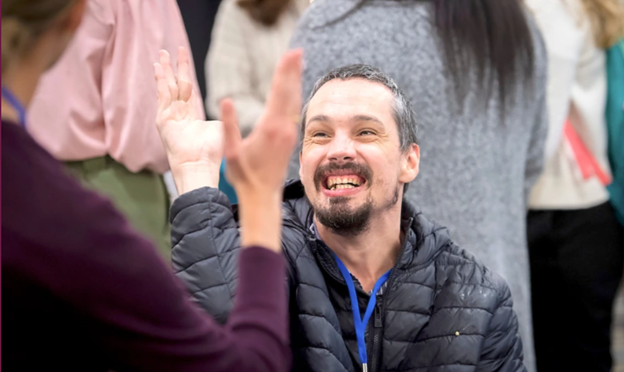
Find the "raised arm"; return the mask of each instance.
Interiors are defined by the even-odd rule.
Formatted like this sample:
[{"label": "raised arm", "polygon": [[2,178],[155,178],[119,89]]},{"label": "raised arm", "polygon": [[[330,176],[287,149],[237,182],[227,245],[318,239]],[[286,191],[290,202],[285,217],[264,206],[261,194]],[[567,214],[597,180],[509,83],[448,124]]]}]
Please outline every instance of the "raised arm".
[{"label": "raised arm", "polygon": [[[171,100],[167,95],[186,95],[187,86],[184,77],[185,53],[180,54],[177,81],[173,74],[168,54],[161,54],[162,78],[158,88],[162,92],[163,108],[159,125],[180,195],[172,207],[171,219],[172,223],[173,263],[179,277],[184,280],[196,301],[220,322],[224,322],[232,308],[232,300],[236,287],[238,257],[241,246],[255,242],[267,246],[279,247],[281,212],[279,207],[284,177],[272,181],[265,179],[286,164],[279,163],[282,150],[287,156],[293,151],[265,145],[271,141],[287,144],[296,142],[296,122],[300,107],[300,76],[287,71],[288,66],[281,63],[278,67],[266,109],[255,131],[242,142],[238,131],[235,111],[228,100],[222,103],[223,128],[220,123],[195,120],[190,105]],[[219,164],[224,154],[228,163],[230,181],[237,190],[241,207],[239,215],[243,228],[241,241],[238,222],[225,195],[216,189]],[[224,130],[226,135],[226,152],[222,153]],[[263,190],[261,194],[250,191],[259,187]],[[255,231],[262,231],[257,235],[253,235]]]}]

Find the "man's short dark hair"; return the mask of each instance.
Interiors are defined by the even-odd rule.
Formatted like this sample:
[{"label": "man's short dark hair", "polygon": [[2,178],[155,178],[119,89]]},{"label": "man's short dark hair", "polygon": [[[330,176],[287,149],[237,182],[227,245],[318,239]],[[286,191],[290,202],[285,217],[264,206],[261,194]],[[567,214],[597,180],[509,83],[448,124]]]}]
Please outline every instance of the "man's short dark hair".
[{"label": "man's short dark hair", "polygon": [[[401,151],[406,151],[410,149],[411,145],[418,143],[417,138],[417,125],[416,116],[408,100],[391,77],[378,69],[369,65],[361,64],[354,64],[338,68],[330,72],[321,78],[316,82],[308,99],[303,109],[302,118],[300,128],[300,137],[303,141],[305,130],[306,120],[309,103],[320,88],[328,82],[336,79],[345,80],[359,78],[382,84],[390,90],[394,96],[393,115],[397,126]],[[407,189],[408,184],[405,183],[404,193]]]}]

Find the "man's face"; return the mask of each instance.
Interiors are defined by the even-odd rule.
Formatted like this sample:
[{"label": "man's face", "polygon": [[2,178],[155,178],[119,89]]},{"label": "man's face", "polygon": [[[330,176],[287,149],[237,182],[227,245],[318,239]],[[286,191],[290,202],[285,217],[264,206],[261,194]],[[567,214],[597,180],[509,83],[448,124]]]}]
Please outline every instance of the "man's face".
[{"label": "man's face", "polygon": [[406,152],[401,151],[397,126],[393,113],[394,96],[390,90],[382,84],[359,78],[345,80],[332,80],[321,87],[309,103],[302,149],[300,156],[300,176],[308,197],[320,222],[340,235],[355,235],[367,229],[371,215],[387,211],[396,206],[402,195],[403,184],[412,181],[418,173],[419,149],[415,144]]}]

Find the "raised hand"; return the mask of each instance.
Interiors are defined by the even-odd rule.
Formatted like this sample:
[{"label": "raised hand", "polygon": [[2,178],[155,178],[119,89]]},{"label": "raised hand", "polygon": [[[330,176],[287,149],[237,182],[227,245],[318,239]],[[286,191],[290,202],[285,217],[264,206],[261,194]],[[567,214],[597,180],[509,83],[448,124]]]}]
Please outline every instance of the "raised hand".
[{"label": "raised hand", "polygon": [[302,50],[294,50],[284,54],[277,67],[273,79],[271,88],[263,114],[249,136],[242,140],[240,134],[233,104],[230,100],[223,100],[221,104],[221,118],[224,124],[225,142],[226,176],[237,192],[239,198],[250,192],[262,192],[267,194],[271,193],[280,196],[284,181],[289,160],[297,140],[297,132],[298,120],[301,109],[301,86]]},{"label": "raised hand", "polygon": [[230,100],[224,100],[221,105],[221,113],[224,126],[225,140],[226,176],[235,189],[240,202],[241,240],[243,246],[259,245],[276,251],[280,251],[281,223],[281,205],[282,191],[289,160],[297,140],[297,127],[301,106],[301,90],[302,50],[286,52],[280,61],[274,75],[272,85],[263,114],[251,134],[242,141],[233,104]]},{"label": "raised hand", "polygon": [[198,100],[192,99],[194,93],[192,84],[188,52],[181,46],[178,51],[177,76],[174,74],[169,53],[163,50],[159,53],[160,63],[154,63],[158,94],[157,126],[167,153],[171,169],[179,192],[184,193],[203,186],[218,187],[219,169],[223,154],[223,127],[220,121],[200,121],[196,114],[202,109],[195,106]]}]

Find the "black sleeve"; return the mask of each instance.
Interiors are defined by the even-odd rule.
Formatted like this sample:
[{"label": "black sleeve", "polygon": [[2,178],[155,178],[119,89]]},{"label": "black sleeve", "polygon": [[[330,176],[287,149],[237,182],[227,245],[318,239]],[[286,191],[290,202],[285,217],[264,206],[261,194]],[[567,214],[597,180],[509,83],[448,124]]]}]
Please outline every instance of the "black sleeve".
[{"label": "black sleeve", "polygon": [[225,323],[229,314],[232,309],[237,277],[237,263],[240,250],[240,236],[237,223],[227,196],[217,189],[207,187],[180,195],[171,208],[172,262],[176,274],[187,286],[195,301],[221,324]]},{"label": "black sleeve", "polygon": [[481,358],[476,369],[477,372],[525,372],[526,369],[523,363],[523,348],[521,339],[518,330],[518,321],[514,310],[510,291],[507,285],[502,279],[497,277],[494,280],[496,286],[499,290],[498,302],[491,320],[484,343]]}]

